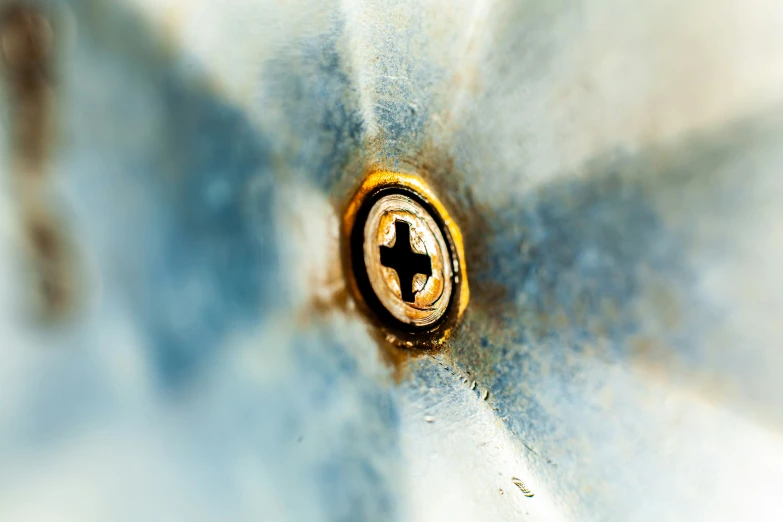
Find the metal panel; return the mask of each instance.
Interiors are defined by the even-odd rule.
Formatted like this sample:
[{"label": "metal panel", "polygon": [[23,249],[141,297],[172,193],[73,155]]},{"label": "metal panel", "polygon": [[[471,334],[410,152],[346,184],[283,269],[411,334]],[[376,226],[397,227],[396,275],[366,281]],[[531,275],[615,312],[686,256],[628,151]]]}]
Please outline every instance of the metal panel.
[{"label": "metal panel", "polygon": [[[362,521],[513,520],[780,520],[783,510],[777,486],[783,483],[783,325],[783,185],[780,172],[783,161],[783,3],[765,0],[536,2],[524,0],[295,0],[77,0],[4,6],[0,239],[0,521],[261,520]],[[464,236],[472,301],[443,350],[423,353],[388,347],[348,293],[341,260],[340,220],[352,193],[372,168],[421,175],[449,208]],[[13,59],[44,49],[20,70]]]}]

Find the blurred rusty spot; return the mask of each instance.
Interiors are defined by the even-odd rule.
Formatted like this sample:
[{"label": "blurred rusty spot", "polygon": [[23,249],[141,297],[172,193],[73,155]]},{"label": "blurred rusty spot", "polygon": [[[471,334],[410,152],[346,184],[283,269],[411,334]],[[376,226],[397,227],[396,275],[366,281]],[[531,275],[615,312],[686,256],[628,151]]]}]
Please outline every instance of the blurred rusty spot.
[{"label": "blurred rusty spot", "polygon": [[32,222],[29,226],[29,236],[34,249],[39,256],[47,260],[56,260],[62,255],[62,247],[58,235],[48,222],[40,222]]},{"label": "blurred rusty spot", "polygon": [[21,70],[30,70],[47,61],[51,54],[52,38],[52,29],[48,21],[37,11],[31,8],[17,4],[7,8],[3,14],[2,27],[2,43],[3,55],[9,67]]},{"label": "blurred rusty spot", "polygon": [[50,92],[53,33],[52,26],[38,9],[20,4],[11,4],[3,9],[0,15],[0,45],[2,49],[3,67],[11,99],[12,119],[12,144],[19,170],[25,174],[42,174],[42,164],[48,149],[49,133],[52,104]]},{"label": "blurred rusty spot", "polygon": [[18,207],[28,246],[28,261],[33,270],[32,295],[40,316],[46,319],[61,317],[72,302],[69,249],[46,186],[47,162],[51,149],[54,108],[53,72],[55,32],[47,13],[38,7],[16,2],[0,8],[0,65],[7,89],[9,113],[10,143],[13,182],[18,198]]},{"label": "blurred rusty spot", "polygon": [[68,264],[64,261],[68,258],[62,236],[55,227],[55,221],[50,217],[41,217],[28,221],[27,233],[32,251],[32,255],[35,261],[38,279],[38,289],[37,293],[47,317],[58,316],[65,312],[70,302],[69,279]]}]

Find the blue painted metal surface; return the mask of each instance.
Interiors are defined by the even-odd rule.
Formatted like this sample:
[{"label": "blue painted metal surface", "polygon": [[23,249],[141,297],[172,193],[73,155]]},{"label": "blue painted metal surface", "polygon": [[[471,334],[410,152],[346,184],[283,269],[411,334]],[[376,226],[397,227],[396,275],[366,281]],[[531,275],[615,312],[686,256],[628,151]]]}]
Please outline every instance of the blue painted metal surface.
[{"label": "blue painted metal surface", "polygon": [[[178,2],[76,0],[35,4],[48,15],[54,31],[54,132],[39,182],[28,182],[14,160],[14,91],[6,85],[3,101],[3,184],[0,251],[0,520],[777,520],[783,510],[776,487],[783,481],[781,307],[783,118],[778,100],[783,82],[783,13],[773,2],[671,3],[479,1]],[[465,234],[472,302],[445,349],[394,365],[346,289],[340,261],[339,220],[352,192],[370,167],[421,174],[438,190]],[[52,318],[34,304],[35,256],[25,232],[32,201],[44,203],[72,254],[62,271],[75,281],[63,316]],[[528,498],[513,484],[516,477],[535,494]]]}]

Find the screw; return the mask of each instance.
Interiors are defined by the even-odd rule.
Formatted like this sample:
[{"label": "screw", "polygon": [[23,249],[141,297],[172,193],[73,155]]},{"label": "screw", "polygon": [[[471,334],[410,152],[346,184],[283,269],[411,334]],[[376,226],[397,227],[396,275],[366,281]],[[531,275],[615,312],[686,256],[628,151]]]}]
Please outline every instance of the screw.
[{"label": "screw", "polygon": [[403,193],[391,193],[378,198],[371,207],[364,223],[363,238],[363,259],[370,285],[381,304],[394,318],[403,323],[417,327],[427,327],[437,322],[446,312],[452,295],[454,274],[452,255],[443,232],[429,211],[413,197]]},{"label": "screw", "polygon": [[349,202],[343,217],[342,236],[345,243],[343,262],[351,289],[358,301],[385,323],[380,327],[387,329],[385,339],[400,347],[426,347],[431,349],[442,345],[465,310],[469,299],[469,293],[462,235],[457,225],[431,187],[416,175],[377,169],[366,176]]}]

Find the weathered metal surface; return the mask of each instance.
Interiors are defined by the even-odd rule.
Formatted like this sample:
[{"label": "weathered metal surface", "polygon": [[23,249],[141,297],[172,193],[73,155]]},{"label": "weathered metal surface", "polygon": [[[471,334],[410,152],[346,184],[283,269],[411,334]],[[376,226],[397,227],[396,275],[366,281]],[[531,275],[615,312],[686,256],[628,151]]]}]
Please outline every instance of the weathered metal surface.
[{"label": "weathered metal surface", "polygon": [[[779,520],[783,509],[776,486],[783,481],[783,331],[783,237],[783,146],[783,3],[765,0],[672,2],[380,1],[78,0],[32,4],[52,26],[53,55],[27,90],[4,61],[0,213],[0,520]],[[472,300],[445,346],[420,356],[387,347],[349,295],[341,264],[340,219],[353,192],[371,168],[415,173],[437,189],[464,235]],[[30,219],[41,211],[52,234],[30,233]],[[41,294],[41,281],[62,281],[59,291]],[[37,182],[30,182],[22,164],[33,165]]]}]

